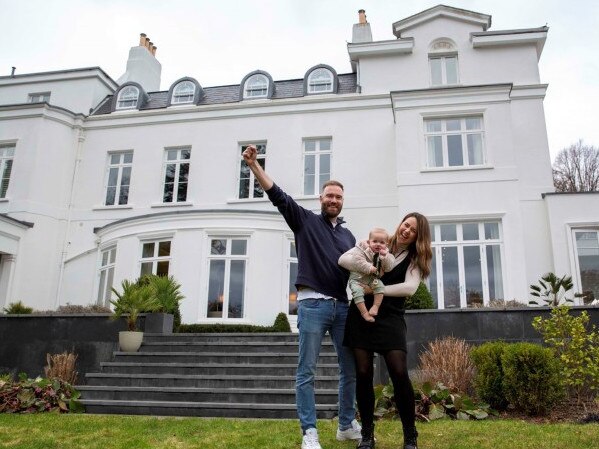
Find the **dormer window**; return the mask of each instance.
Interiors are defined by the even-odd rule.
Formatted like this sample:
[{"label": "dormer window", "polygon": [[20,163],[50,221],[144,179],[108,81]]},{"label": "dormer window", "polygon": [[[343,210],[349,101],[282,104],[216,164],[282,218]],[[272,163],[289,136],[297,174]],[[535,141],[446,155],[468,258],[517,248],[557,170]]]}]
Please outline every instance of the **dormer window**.
[{"label": "dormer window", "polygon": [[265,75],[259,74],[254,74],[248,78],[245,84],[244,91],[244,98],[266,98],[268,94],[269,80]]},{"label": "dormer window", "polygon": [[447,39],[436,40],[431,46],[429,53],[430,81],[432,86],[455,85],[459,83],[458,72],[458,61],[457,48],[454,43]]},{"label": "dormer window", "polygon": [[194,99],[196,87],[194,83],[190,81],[184,81],[179,83],[175,86],[173,90],[173,94],[171,104],[178,104],[193,103]]},{"label": "dormer window", "polygon": [[334,78],[333,73],[329,70],[325,68],[319,68],[311,72],[308,78],[308,93],[328,93],[333,92],[333,84]]},{"label": "dormer window", "polygon": [[129,109],[136,108],[138,103],[139,93],[139,89],[134,86],[127,86],[119,92],[117,103],[117,109]]}]

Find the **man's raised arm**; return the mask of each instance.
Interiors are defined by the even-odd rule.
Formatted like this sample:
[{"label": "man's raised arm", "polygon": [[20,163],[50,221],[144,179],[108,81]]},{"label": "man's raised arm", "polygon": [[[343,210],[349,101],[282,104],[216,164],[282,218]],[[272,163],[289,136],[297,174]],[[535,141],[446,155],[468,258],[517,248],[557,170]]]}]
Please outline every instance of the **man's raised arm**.
[{"label": "man's raised arm", "polygon": [[249,145],[242,154],[244,160],[252,172],[262,188],[266,191],[272,188],[274,182],[266,172],[265,172],[257,161],[257,148],[253,145]]}]

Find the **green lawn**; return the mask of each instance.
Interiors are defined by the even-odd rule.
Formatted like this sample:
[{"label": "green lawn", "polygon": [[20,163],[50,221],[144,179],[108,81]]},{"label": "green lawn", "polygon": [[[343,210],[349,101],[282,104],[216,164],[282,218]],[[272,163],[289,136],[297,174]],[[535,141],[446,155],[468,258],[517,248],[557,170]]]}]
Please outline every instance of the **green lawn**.
[{"label": "green lawn", "polygon": [[[300,428],[296,420],[257,420],[186,418],[169,418],[122,416],[37,414],[33,415],[12,415],[0,414],[0,448],[41,449],[145,449],[300,449]],[[419,425],[419,448],[426,449],[587,449],[597,447],[599,440],[599,424],[535,424],[514,420],[486,420],[481,422],[441,421]],[[402,440],[399,421],[385,421],[376,423],[377,449],[398,449]],[[319,421],[319,431],[323,449],[355,448],[355,442],[339,442],[335,441],[336,421]]]}]

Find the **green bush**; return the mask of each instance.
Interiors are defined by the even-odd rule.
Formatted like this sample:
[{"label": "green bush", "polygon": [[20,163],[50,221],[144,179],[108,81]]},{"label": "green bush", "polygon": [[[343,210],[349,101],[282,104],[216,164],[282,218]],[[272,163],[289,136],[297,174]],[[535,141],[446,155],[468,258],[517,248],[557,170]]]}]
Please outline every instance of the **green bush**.
[{"label": "green bush", "polygon": [[274,332],[291,332],[291,328],[288,319],[287,315],[285,313],[281,312],[282,313],[279,313],[275,319],[273,326]]},{"label": "green bush", "polygon": [[409,310],[424,309],[433,309],[434,307],[433,297],[426,286],[422,281],[418,287],[415,293],[410,297],[406,298],[405,308]]},{"label": "green bush", "polygon": [[501,358],[508,343],[500,342],[487,342],[475,348],[471,352],[471,356],[476,368],[476,374],[474,380],[474,384],[477,396],[489,404],[494,410],[506,410],[508,403],[503,391],[503,371]]},{"label": "green bush", "polygon": [[22,301],[19,301],[14,303],[10,303],[7,307],[3,309],[6,314],[32,314],[33,312],[33,308],[25,306]]},{"label": "green bush", "polygon": [[544,414],[563,397],[563,386],[560,376],[560,362],[555,358],[552,350],[532,343],[516,343],[505,346],[501,359],[503,374],[503,390],[507,400],[517,409],[521,410],[530,415]]},{"label": "green bush", "polygon": [[274,324],[271,326],[247,325],[243,324],[223,324],[219,323],[211,324],[181,324],[177,332],[182,333],[258,333],[281,332],[290,332],[291,330],[286,314],[282,313],[279,313],[276,318]]},{"label": "green bush", "polygon": [[552,309],[550,318],[544,319],[539,316],[534,318],[532,324],[533,328],[540,332],[545,342],[554,352],[562,367],[563,382],[571,394],[579,400],[583,397],[599,391],[599,333],[594,325],[589,328],[589,314],[583,310],[579,316],[570,315],[570,307],[562,306]]}]

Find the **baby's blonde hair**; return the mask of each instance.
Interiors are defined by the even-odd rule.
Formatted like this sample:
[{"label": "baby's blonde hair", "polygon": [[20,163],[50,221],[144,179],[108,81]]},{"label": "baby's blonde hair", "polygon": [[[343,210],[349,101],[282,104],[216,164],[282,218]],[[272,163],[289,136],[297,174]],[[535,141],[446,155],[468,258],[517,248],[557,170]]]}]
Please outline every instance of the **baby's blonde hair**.
[{"label": "baby's blonde hair", "polygon": [[389,241],[389,234],[384,228],[376,227],[374,228],[372,228],[369,233],[369,240],[371,239],[373,234],[376,233],[384,234],[386,236],[386,240]]}]

